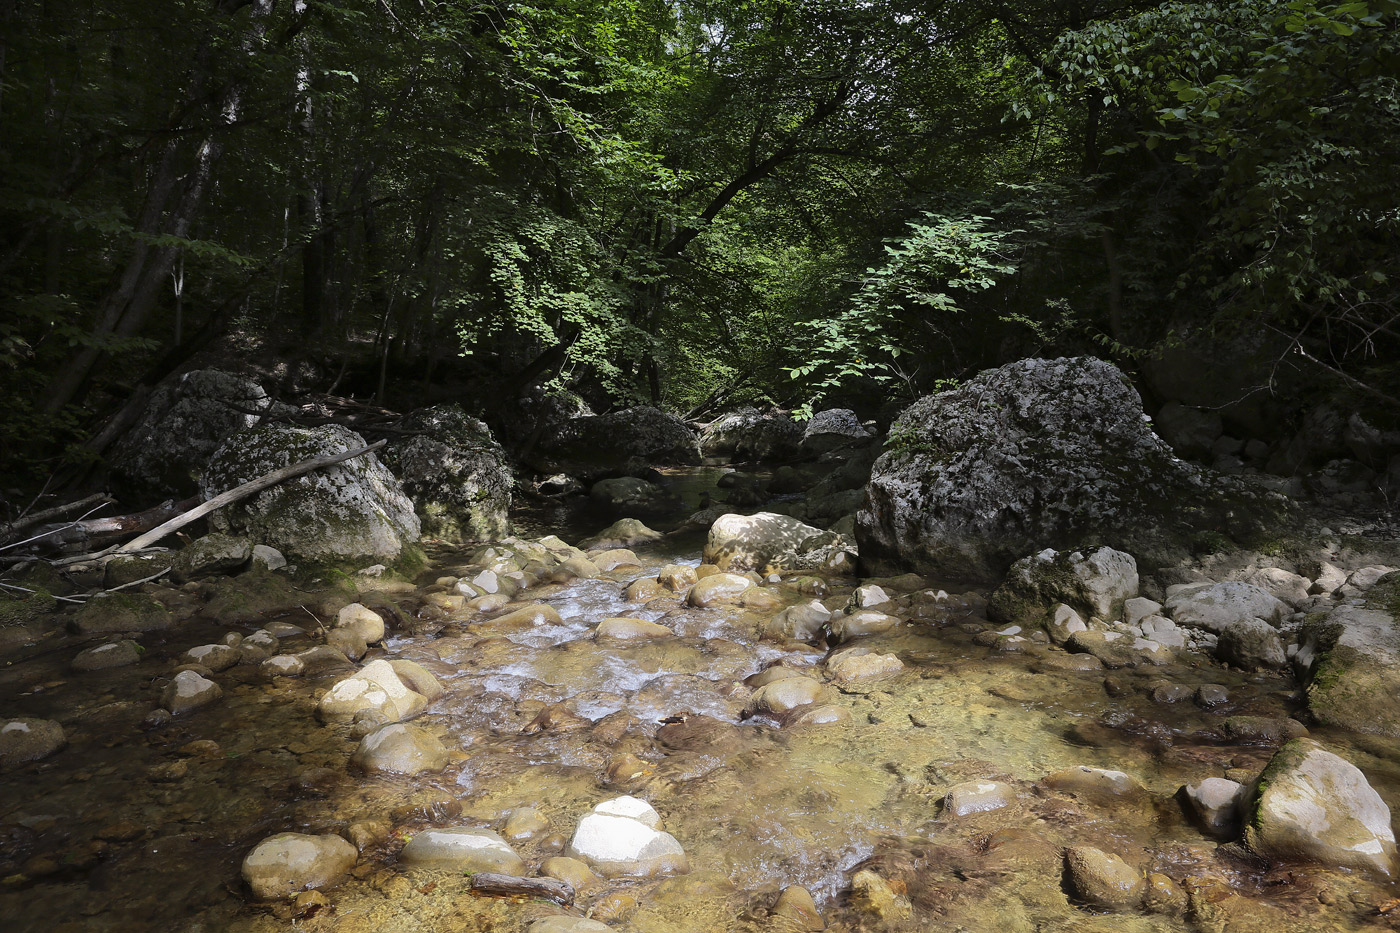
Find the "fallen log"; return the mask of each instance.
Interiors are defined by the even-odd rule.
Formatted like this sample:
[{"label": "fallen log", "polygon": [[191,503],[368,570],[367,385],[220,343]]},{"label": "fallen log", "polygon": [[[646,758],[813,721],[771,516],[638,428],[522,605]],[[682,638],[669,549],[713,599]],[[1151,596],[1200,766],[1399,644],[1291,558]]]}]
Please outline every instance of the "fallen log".
[{"label": "fallen log", "polygon": [[529,878],[489,872],[478,872],[472,875],[471,889],[474,894],[488,896],[543,898],[567,907],[573,903],[575,893],[573,887],[560,880],[542,877]]},{"label": "fallen log", "polygon": [[110,554],[127,553],[145,548],[185,526],[222,507],[250,496],[281,482],[326,466],[330,466],[377,450],[387,444],[384,439],[364,447],[346,451],[332,456],[307,460],[275,470],[216,496],[124,544],[116,545],[95,553],[76,556],[53,562],[55,566],[64,566],[106,556]]},{"label": "fallen log", "polygon": [[78,546],[89,549],[113,538],[119,538],[149,530],[198,505],[200,501],[198,497],[192,497],[177,503],[166,503],[138,513],[60,523],[37,529],[34,536],[18,544],[30,544],[38,553],[49,553]]}]

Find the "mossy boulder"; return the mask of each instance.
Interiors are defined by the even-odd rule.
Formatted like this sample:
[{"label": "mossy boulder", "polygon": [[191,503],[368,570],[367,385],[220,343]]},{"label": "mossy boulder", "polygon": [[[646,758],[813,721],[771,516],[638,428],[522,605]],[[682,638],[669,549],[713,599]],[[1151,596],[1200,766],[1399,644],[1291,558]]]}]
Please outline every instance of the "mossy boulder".
[{"label": "mossy boulder", "polygon": [[778,460],[796,458],[800,453],[805,430],[803,425],[797,423],[788,412],[780,410],[761,411],[751,407],[741,409],[722,416],[707,427],[700,438],[701,449],[706,457],[726,457],[738,460]]},{"label": "mossy boulder", "polygon": [[423,533],[455,542],[494,540],[509,535],[509,513],[513,480],[506,454],[486,424],[466,414],[459,405],[452,404],[420,409],[409,414],[399,427],[415,434],[390,444],[385,451],[384,461],[394,471],[414,504],[421,521]]},{"label": "mossy boulder", "polygon": [[590,484],[600,479],[635,471],[648,466],[666,464],[696,464],[701,461],[696,433],[678,417],[651,407],[637,407],[601,415],[576,417],[551,425],[540,438],[537,446],[524,456],[528,464],[543,473],[564,473]]},{"label": "mossy boulder", "polygon": [[[420,537],[420,521],[397,479],[370,453],[296,477],[212,513],[209,523],[219,532],[242,535],[276,548],[291,558],[332,563],[367,562],[394,563],[411,550]],[[324,457],[365,446],[364,438],[342,426],[306,427],[272,423],[235,435],[216,450],[205,471],[200,485],[206,499],[275,470],[308,459]]]},{"label": "mossy boulder", "polygon": [[1303,738],[1288,742],[1273,757],[1257,782],[1246,833],[1246,844],[1264,858],[1312,861],[1340,867],[1362,869],[1390,875],[1397,849],[1389,809],[1358,768],[1311,739]]},{"label": "mossy boulder", "polygon": [[1088,357],[1049,360],[1029,359],[984,372],[960,388],[919,399],[896,420],[867,487],[867,505],[857,514],[857,537],[866,573],[883,574],[909,571],[948,579],[981,582],[997,581],[1016,558],[1047,547],[1063,550],[1093,542],[1128,552],[1149,569],[1189,556],[1193,539],[1204,531],[1217,532],[1241,544],[1254,542],[1294,520],[1289,500],[1238,479],[1183,463],[1149,427],[1139,395],[1125,375],[1110,363]]},{"label": "mossy boulder", "polygon": [[88,600],[69,621],[69,626],[76,634],[96,634],[157,631],[175,627],[177,619],[165,606],[152,597],[144,594],[127,592],[103,594]]},{"label": "mossy boulder", "polygon": [[1387,597],[1391,595],[1389,586],[1376,586],[1366,606],[1343,605],[1325,615],[1309,617],[1304,626],[1300,647],[1294,659],[1295,670],[1306,686],[1309,712],[1318,723],[1348,730],[1400,738],[1400,613]]},{"label": "mossy boulder", "polygon": [[1136,562],[1131,555],[1105,547],[1061,551],[1048,549],[1017,561],[1011,568],[1005,581],[991,596],[988,607],[991,618],[1033,626],[1043,625],[1049,613],[1059,604],[1068,605],[1085,618],[1097,617],[1104,620],[1121,619],[1125,601],[1138,595],[1139,579]]},{"label": "mossy boulder", "polygon": [[[215,584],[214,594],[204,608],[203,614],[230,626],[258,622],[298,610],[304,605],[320,613],[319,601],[309,597],[305,587],[301,587],[283,575],[268,570],[251,570],[236,577],[218,580]],[[352,593],[347,601],[355,599]]]}]

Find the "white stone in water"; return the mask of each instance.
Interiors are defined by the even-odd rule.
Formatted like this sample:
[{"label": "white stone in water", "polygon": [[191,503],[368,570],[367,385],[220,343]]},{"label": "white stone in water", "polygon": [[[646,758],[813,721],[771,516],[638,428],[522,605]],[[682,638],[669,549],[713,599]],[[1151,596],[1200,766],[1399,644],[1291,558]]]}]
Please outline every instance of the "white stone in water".
[{"label": "white stone in water", "polygon": [[400,863],[412,868],[431,868],[458,871],[476,871],[495,872],[520,876],[528,873],[523,860],[505,840],[493,831],[467,828],[428,829],[415,834],[400,853]]},{"label": "white stone in water", "polygon": [[1001,809],[1009,805],[1016,798],[1015,790],[1009,785],[1001,782],[987,781],[975,781],[957,784],[949,789],[944,799],[945,812],[958,816],[964,816]]},{"label": "white stone in water", "polygon": [[500,583],[497,574],[490,570],[484,570],[470,581],[474,586],[488,594],[494,594],[498,592],[500,588]]},{"label": "white stone in water", "polygon": [[30,726],[27,723],[19,721],[11,721],[4,726],[0,731],[4,733],[15,732],[31,732]]},{"label": "white stone in water", "polygon": [[596,805],[593,812],[605,815],[626,817],[637,820],[654,829],[659,828],[661,821],[659,813],[647,802],[633,796],[625,795]]},{"label": "white stone in water", "polygon": [[1021,634],[1022,629],[1019,625],[1011,625],[995,633],[1000,636],[1012,636]]},{"label": "white stone in water", "polygon": [[115,643],[109,643],[97,647],[92,651],[95,653],[102,653],[114,650],[119,646]]},{"label": "white stone in water", "polygon": [[673,836],[655,829],[640,821],[626,816],[613,816],[594,812],[585,816],[581,821],[564,855],[585,860],[597,871],[607,877],[630,875],[653,876],[661,874],[687,872],[689,868],[683,849]]},{"label": "white stone in water", "polygon": [[171,713],[180,713],[204,706],[216,701],[222,697],[222,689],[215,683],[190,670],[178,672],[162,693],[162,703]]}]

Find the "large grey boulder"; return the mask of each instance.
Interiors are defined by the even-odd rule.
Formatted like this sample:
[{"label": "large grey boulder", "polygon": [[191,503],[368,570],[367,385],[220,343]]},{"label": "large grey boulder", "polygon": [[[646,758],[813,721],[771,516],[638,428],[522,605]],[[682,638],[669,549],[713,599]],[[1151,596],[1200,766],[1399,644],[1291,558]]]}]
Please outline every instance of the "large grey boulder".
[{"label": "large grey boulder", "polygon": [[1045,550],[1017,561],[1011,568],[1004,583],[992,594],[988,609],[994,618],[1024,625],[1042,625],[1051,610],[1059,604],[1068,605],[1086,618],[1096,617],[1106,621],[1122,620],[1125,602],[1138,594],[1139,580],[1136,561],[1131,555],[1105,547],[1070,551]]},{"label": "large grey boulder", "polygon": [[141,497],[192,496],[197,492],[205,466],[217,447],[230,435],[254,426],[274,403],[261,386],[246,377],[211,369],[190,371],[155,388],[139,421],[117,443],[110,460],[113,477],[118,485]]},{"label": "large grey boulder", "polygon": [[383,716],[385,722],[396,722],[410,717],[422,711],[427,706],[427,699],[404,684],[391,663],[383,659],[375,659],[353,675],[338,682],[320,698],[317,708],[317,716],[324,722],[348,722],[357,715],[372,711]]},{"label": "large grey boulder", "polygon": [[694,431],[674,415],[649,407],[637,407],[601,415],[576,417],[553,425],[526,456],[528,464],[545,473],[563,472],[587,482],[657,464],[696,464],[700,462],[699,443]]},{"label": "large grey boulder", "polygon": [[1400,622],[1378,599],[1370,604],[1373,608],[1345,605],[1305,625],[1294,663],[1299,677],[1307,686],[1308,710],[1319,723],[1343,729],[1400,738]]},{"label": "large grey boulder", "polygon": [[1370,870],[1390,875],[1397,847],[1388,808],[1359,769],[1311,739],[1303,738],[1288,742],[1275,755],[1259,778],[1251,815],[1247,823],[1246,842],[1253,851],[1267,858],[1313,861],[1329,865]]},{"label": "large grey boulder", "polygon": [[801,442],[803,452],[812,455],[818,455],[842,448],[868,443],[874,436],[864,427],[854,412],[848,409],[831,409],[815,413],[805,426]]},{"label": "large grey boulder", "polygon": [[[421,523],[398,481],[372,452],[292,479],[212,513],[209,520],[216,530],[250,537],[294,557],[320,561],[396,561],[419,541]],[[328,456],[366,446],[362,437],[342,426],[305,427],[273,423],[236,435],[219,447],[207,466],[200,485],[207,499],[269,472],[308,459]]]},{"label": "large grey boulder", "polygon": [[1267,591],[1255,585],[1234,581],[1216,583],[1187,584],[1170,588],[1165,606],[1167,612],[1177,624],[1205,630],[1217,634],[1234,625],[1253,619],[1261,619],[1273,625],[1279,624],[1291,614],[1290,607]]},{"label": "large grey boulder", "polygon": [[725,457],[736,460],[779,460],[793,458],[799,454],[805,432],[804,427],[793,420],[787,412],[779,410],[762,411],[749,407],[727,414],[713,422],[705,429],[700,439],[701,449],[706,457]]},{"label": "large grey boulder", "polygon": [[384,460],[403,485],[404,492],[412,499],[421,522],[423,533],[456,542],[494,540],[509,535],[509,514],[513,478],[505,452],[486,424],[466,414],[459,405],[449,404],[416,410],[405,417],[400,427],[415,434],[385,448]]},{"label": "large grey boulder", "polygon": [[714,564],[722,570],[736,572],[761,571],[782,553],[790,551],[799,553],[831,543],[836,536],[789,516],[768,512],[760,512],[749,516],[732,513],[723,515],[712,524],[703,553],[704,562]]},{"label": "large grey boulder", "polygon": [[960,388],[920,399],[896,420],[867,488],[868,504],[856,517],[862,563],[870,574],[909,572],[968,581],[996,581],[1020,556],[1047,547],[1066,549],[1094,542],[1128,552],[1150,568],[1185,557],[1202,532],[1223,533],[1246,543],[1290,514],[1286,500],[1238,480],[1195,467],[1177,459],[1146,421],[1138,392],[1115,366],[1095,358],[1030,359],[986,371]]},{"label": "large grey boulder", "polygon": [[1220,631],[1215,654],[1218,659],[1248,670],[1286,667],[1287,659],[1281,638],[1275,628],[1261,619],[1243,619],[1231,623]]},{"label": "large grey boulder", "polygon": [[358,858],[356,846],[334,834],[312,835],[288,832],[274,835],[263,840],[245,858],[242,864],[242,875],[256,897],[268,900],[282,898],[298,892],[329,887],[343,880],[354,866]]}]

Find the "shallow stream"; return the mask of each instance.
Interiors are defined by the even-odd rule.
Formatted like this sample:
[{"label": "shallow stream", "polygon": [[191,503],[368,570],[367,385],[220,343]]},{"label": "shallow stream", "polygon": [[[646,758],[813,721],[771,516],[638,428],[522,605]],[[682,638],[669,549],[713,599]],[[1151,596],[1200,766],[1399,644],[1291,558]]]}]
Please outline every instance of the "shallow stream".
[{"label": "shallow stream", "polygon": [[[1240,846],[1209,838],[1188,819],[1175,795],[1180,785],[1207,777],[1258,773],[1276,746],[1267,739],[1232,744],[1221,729],[1226,717],[1248,715],[1278,720],[1300,712],[1301,699],[1289,678],[1233,672],[1205,661],[1116,671],[1084,670],[1059,648],[995,638],[982,613],[985,593],[938,595],[939,586],[900,595],[889,610],[904,622],[892,631],[859,639],[859,646],[900,658],[904,670],[885,679],[824,688],[835,721],[800,725],[744,714],[748,677],[779,661],[822,678],[827,647],[759,641],[763,623],[781,608],[813,597],[789,581],[764,586],[777,599],[762,611],[731,604],[696,610],[670,594],[642,603],[626,601],[624,587],[674,562],[698,564],[702,541],[693,535],[635,548],[641,562],[590,580],[535,586],[498,613],[442,613],[432,607],[433,580],[462,573],[471,551],[441,549],[417,586],[364,583],[361,600],[387,615],[393,634],[369,655],[416,659],[442,679],[449,692],[415,721],[440,737],[454,758],[442,772],[398,779],[352,773],[350,726],[319,724],[315,702],[349,667],[271,681],[246,664],[215,675],[224,700],[152,731],[141,727],[183,650],[274,621],[296,624],[308,634],[283,639],[284,653],[317,643],[312,607],[238,627],[222,624],[191,603],[188,624],[141,638],[146,653],[134,667],[77,674],[67,664],[84,642],[66,640],[20,656],[0,669],[5,714],[57,719],[70,737],[64,752],[0,778],[0,927],[7,931],[523,931],[536,918],[568,912],[636,933],[804,929],[768,911],[781,888],[804,885],[832,930],[1115,931],[1227,930],[1231,933],[1392,929],[1394,883],[1353,873],[1255,863]],[[562,851],[580,817],[594,804],[626,792],[649,800],[688,855],[691,873],[663,879],[607,881],[580,893],[571,911],[543,902],[471,896],[467,877],[399,868],[395,855],[409,835],[431,826],[464,825],[501,829],[514,808],[535,807],[550,827],[515,847],[531,866]],[[238,877],[240,861],[257,841],[275,832],[348,832],[369,833],[352,880],[305,905],[255,903]],[[1064,847],[1094,844],[1155,875],[1145,907],[1112,915],[1077,903],[1063,877]],[[1392,743],[1313,733],[1359,766],[1393,810],[1400,803],[1400,750]],[[1082,765],[1128,772],[1147,794],[1106,798],[1044,782],[1045,775]],[[1017,791],[1010,807],[956,818],[940,805],[951,785],[1003,780]],[[630,647],[594,641],[597,622],[619,616],[662,622],[675,636]],[[564,624],[495,630],[491,620],[530,602],[553,605]],[[1206,709],[1190,697],[1200,684],[1222,684],[1230,699]],[[856,581],[831,581],[825,603],[842,606]]]}]

